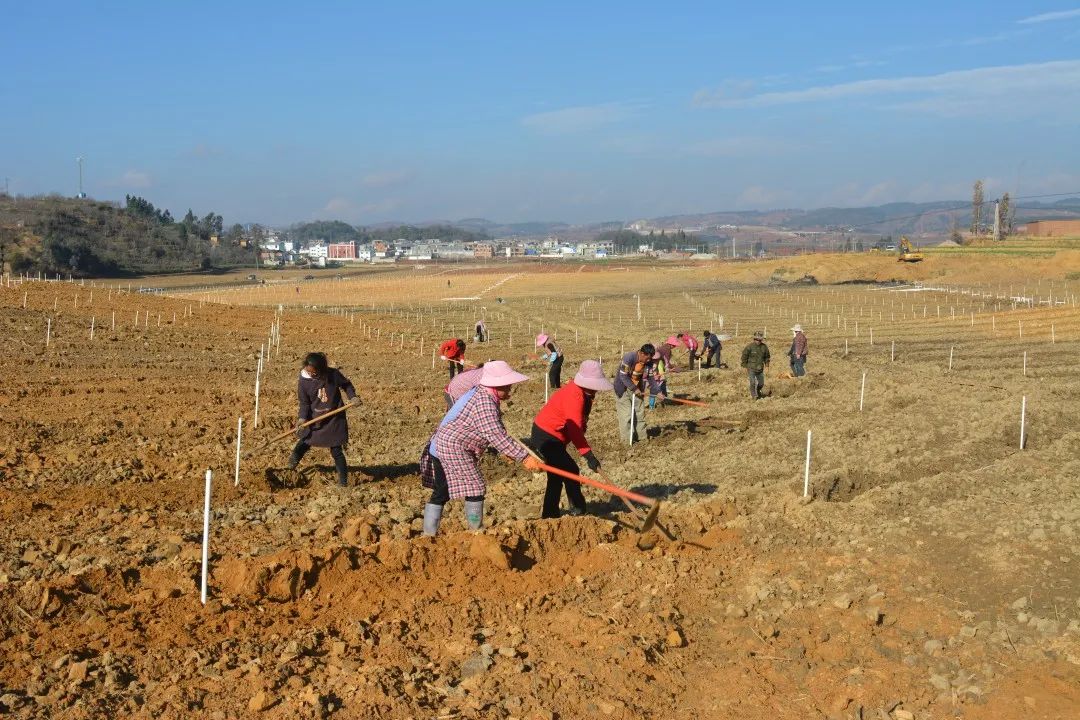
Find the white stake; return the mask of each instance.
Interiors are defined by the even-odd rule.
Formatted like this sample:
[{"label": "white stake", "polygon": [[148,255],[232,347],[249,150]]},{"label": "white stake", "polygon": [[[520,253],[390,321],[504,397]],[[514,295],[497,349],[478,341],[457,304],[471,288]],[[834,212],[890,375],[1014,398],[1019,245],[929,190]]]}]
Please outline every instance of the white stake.
[{"label": "white stake", "polygon": [[632,447],[634,441],[635,429],[636,407],[636,393],[632,394],[631,401],[630,435],[630,446]]},{"label": "white stake", "polygon": [[864,398],[866,379],[866,371],[863,371],[862,375],[862,379],[860,393],[860,399],[859,408],[860,414],[863,410],[864,404]]},{"label": "white stake", "polygon": [[92,321],[90,331],[90,340],[93,341],[94,337],[95,323],[96,317],[92,316]]},{"label": "white stake", "polygon": [[1025,350],[1023,353],[1023,374],[1026,378],[1027,355],[1027,353]]},{"label": "white stake", "polygon": [[952,370],[953,360],[954,346],[950,346],[949,364],[949,368],[947,369]]},{"label": "white stake", "polygon": [[1052,344],[1056,344],[1055,329],[1053,322],[1051,325],[1051,338]]},{"label": "white stake", "polygon": [[432,369],[436,368],[435,367],[436,357],[436,350],[433,346],[432,351]]},{"label": "white stake", "polygon": [[241,415],[238,419],[236,442],[236,451],[234,477],[234,487],[237,487],[239,483],[240,461],[241,457],[241,443],[243,418]]},{"label": "white stake", "polygon": [[51,318],[47,318],[46,347],[49,347],[50,343],[51,335]]},{"label": "white stake", "polygon": [[891,361],[894,362],[895,360],[895,340],[893,340],[891,344]]},{"label": "white stake", "polygon": [[202,557],[201,586],[201,604],[205,605],[207,600],[207,582],[210,511],[212,478],[212,471],[208,468],[205,475],[205,489],[204,512],[203,534]]},{"label": "white stake", "polygon": [[115,311],[112,311],[111,316],[111,331],[115,331]]},{"label": "white stake", "polygon": [[807,438],[806,455],[804,473],[804,497],[808,497],[809,485],[810,461],[811,454],[812,430],[807,430]]},{"label": "white stake", "polygon": [[548,400],[549,396],[549,378],[546,372],[544,378],[545,389],[544,392],[544,396],[545,404]]},{"label": "white stake", "polygon": [[1022,401],[1020,425],[1020,449],[1023,450],[1025,446],[1025,430],[1026,408],[1026,396],[1022,396]]}]

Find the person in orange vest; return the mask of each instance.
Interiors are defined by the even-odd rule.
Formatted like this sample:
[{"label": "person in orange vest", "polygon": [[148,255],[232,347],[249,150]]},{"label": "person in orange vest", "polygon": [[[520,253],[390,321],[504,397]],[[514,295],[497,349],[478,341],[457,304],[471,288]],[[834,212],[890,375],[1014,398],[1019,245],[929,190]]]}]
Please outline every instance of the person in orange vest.
[{"label": "person in orange vest", "polygon": [[[531,442],[546,464],[575,474],[579,472],[578,465],[566,450],[571,441],[594,473],[601,467],[586,438],[587,424],[596,392],[614,389],[612,383],[606,378],[598,360],[585,360],[572,380],[553,394],[535,418],[531,433]],[[586,503],[579,482],[548,472],[541,518],[560,518],[560,500],[564,486],[570,506],[568,514],[576,517],[586,513]]]},{"label": "person in orange vest", "polygon": [[464,371],[464,356],[466,348],[465,342],[458,338],[452,338],[443,342],[440,348],[440,354],[441,358],[448,361],[449,373],[450,380],[459,372]]}]

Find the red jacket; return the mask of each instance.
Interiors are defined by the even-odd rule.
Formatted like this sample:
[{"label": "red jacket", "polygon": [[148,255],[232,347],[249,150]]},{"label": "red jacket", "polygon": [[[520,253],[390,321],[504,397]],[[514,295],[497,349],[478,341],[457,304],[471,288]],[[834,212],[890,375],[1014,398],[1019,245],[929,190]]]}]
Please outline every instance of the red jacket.
[{"label": "red jacket", "polygon": [[449,360],[455,360],[463,358],[464,352],[459,352],[457,344],[457,339],[452,338],[445,341],[440,347],[440,355]]},{"label": "red jacket", "polygon": [[591,451],[585,435],[587,428],[588,417],[592,404],[591,398],[586,397],[584,390],[571,381],[554,392],[536,417],[534,422],[541,429],[564,442],[573,442],[580,454],[584,455]]}]

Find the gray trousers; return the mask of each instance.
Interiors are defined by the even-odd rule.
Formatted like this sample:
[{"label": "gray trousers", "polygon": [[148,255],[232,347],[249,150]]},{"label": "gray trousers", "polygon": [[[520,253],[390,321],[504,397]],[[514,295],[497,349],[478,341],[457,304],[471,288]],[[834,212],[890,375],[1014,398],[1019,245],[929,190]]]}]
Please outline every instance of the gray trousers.
[{"label": "gray trousers", "polygon": [[[624,443],[629,444],[643,440],[647,438],[644,408],[644,402],[641,398],[637,398],[628,390],[621,397],[616,397],[616,407],[620,436]],[[631,420],[633,414],[633,439],[631,433]],[[632,413],[632,403],[634,408]]]},{"label": "gray trousers", "polygon": [[763,387],[765,382],[764,371],[755,371],[751,369],[748,369],[749,384],[751,397],[754,399],[758,399],[760,395],[760,391]]}]

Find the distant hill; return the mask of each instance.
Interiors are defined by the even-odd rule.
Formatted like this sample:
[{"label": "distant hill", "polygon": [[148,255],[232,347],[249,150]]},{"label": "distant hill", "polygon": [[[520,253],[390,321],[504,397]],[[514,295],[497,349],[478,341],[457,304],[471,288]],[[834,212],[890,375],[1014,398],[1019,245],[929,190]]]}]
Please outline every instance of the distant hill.
[{"label": "distant hill", "polygon": [[16,197],[0,194],[0,239],[4,246],[9,271],[80,276],[102,276],[187,271],[239,264],[253,260],[251,252],[240,246],[240,225],[224,232],[221,216],[211,213],[198,219],[191,210],[180,221],[140,197],[128,197],[124,206],[115,203],[55,196]]}]

